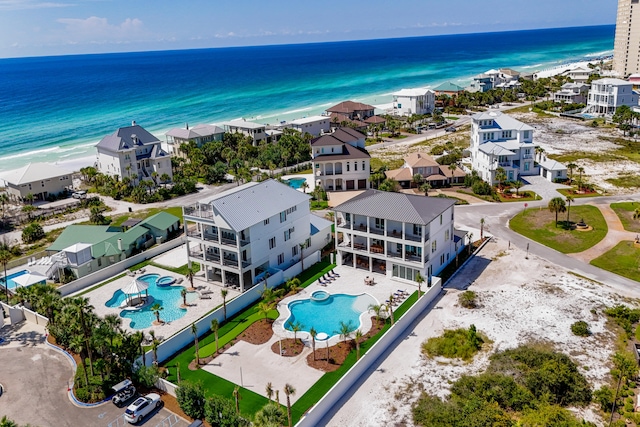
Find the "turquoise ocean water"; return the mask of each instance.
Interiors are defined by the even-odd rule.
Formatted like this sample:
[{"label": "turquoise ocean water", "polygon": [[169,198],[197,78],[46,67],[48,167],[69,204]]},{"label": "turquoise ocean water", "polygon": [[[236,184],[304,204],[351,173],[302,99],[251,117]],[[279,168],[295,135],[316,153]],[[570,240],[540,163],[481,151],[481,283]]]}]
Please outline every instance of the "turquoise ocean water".
[{"label": "turquoise ocean water", "polygon": [[152,52],[4,59],[0,60],[0,173],[36,161],[61,162],[95,155],[94,145],[105,135],[135,120],[163,141],[165,130],[186,124],[209,123],[243,117],[263,123],[274,123],[319,113],[335,103],[351,99],[376,105],[391,102],[391,92],[404,88],[435,85],[449,80],[461,85],[467,84],[472,76],[492,68],[508,67],[531,72],[562,64],[612,54],[615,26],[573,28],[310,44]]}]

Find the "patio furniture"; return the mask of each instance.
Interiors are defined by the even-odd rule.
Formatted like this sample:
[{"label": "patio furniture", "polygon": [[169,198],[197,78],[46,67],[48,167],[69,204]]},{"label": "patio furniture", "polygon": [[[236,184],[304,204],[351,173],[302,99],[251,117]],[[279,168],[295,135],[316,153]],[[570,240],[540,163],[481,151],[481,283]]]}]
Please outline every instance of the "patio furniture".
[{"label": "patio furniture", "polygon": [[334,272],[333,268],[330,272],[331,274],[337,277],[340,277],[340,275]]}]

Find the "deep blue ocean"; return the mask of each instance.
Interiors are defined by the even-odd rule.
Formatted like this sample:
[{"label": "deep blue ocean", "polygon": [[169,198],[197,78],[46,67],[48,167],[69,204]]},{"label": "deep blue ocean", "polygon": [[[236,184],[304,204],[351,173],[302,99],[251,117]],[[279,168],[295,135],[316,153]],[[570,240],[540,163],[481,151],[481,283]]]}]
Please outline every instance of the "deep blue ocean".
[{"label": "deep blue ocean", "polygon": [[56,162],[95,155],[93,145],[104,136],[134,120],[164,141],[164,131],[172,128],[244,117],[262,123],[274,123],[319,113],[334,103],[350,99],[377,105],[391,102],[390,93],[403,88],[434,86],[448,80],[464,86],[472,76],[492,68],[508,67],[531,72],[561,64],[612,54],[615,26],[605,26],[342,42],[270,46],[47,57],[0,59],[0,171],[14,169],[29,162],[42,161]]}]

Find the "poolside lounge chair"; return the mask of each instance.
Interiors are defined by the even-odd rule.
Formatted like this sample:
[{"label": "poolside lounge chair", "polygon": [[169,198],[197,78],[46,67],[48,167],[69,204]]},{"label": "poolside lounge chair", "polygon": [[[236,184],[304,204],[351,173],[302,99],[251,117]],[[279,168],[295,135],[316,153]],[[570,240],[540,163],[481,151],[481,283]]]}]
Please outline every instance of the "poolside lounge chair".
[{"label": "poolside lounge chair", "polygon": [[335,273],[333,269],[330,272],[330,274],[336,277],[340,277],[341,276],[337,273]]},{"label": "poolside lounge chair", "polygon": [[210,294],[208,292],[207,294],[200,292],[199,294],[199,298],[202,299],[210,299],[212,298]]},{"label": "poolside lounge chair", "polygon": [[325,286],[326,288],[327,284],[321,277],[320,279],[319,277],[318,282],[321,286]]}]

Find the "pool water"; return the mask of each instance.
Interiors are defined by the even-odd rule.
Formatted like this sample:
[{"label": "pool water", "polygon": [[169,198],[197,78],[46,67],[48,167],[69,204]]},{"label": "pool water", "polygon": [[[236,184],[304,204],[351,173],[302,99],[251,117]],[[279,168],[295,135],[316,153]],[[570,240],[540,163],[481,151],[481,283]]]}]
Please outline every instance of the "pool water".
[{"label": "pool water", "polygon": [[306,179],[304,178],[291,178],[284,181],[291,187],[295,189],[301,189],[306,181]]},{"label": "pool water", "polygon": [[303,325],[301,330],[308,332],[312,327],[319,333],[325,332],[329,337],[335,335],[339,335],[340,323],[342,322],[347,323],[351,322],[355,329],[359,329],[361,326],[360,318],[362,314],[368,311],[368,307],[378,303],[373,297],[367,294],[356,295],[338,294],[334,294],[325,299],[323,295],[314,295],[315,299],[305,299],[291,302],[288,306],[291,313],[285,324],[286,329],[292,330],[291,325],[299,322]]},{"label": "pool water", "polygon": [[[7,275],[6,280],[8,285],[8,289],[12,290],[20,286],[19,284],[12,280],[13,279],[23,275],[29,273],[29,270],[22,270],[17,272]],[[4,277],[0,281],[1,284],[4,285],[5,281]]]},{"label": "pool water", "polygon": [[[185,287],[181,286],[158,286],[157,281],[160,275],[156,274],[146,274],[137,279],[149,283],[148,294],[154,298],[154,302],[140,310],[121,310],[120,317],[127,319],[131,319],[129,326],[134,329],[142,329],[151,327],[156,318],[155,314],[151,310],[151,306],[158,302],[163,308],[160,313],[160,320],[167,322],[179,319],[185,315],[187,310],[179,307],[183,302],[181,291]],[[118,308],[126,299],[126,294],[118,289],[109,300],[104,304],[108,307],[113,308]],[[187,294],[187,303],[193,302],[198,297],[194,291]]]}]

